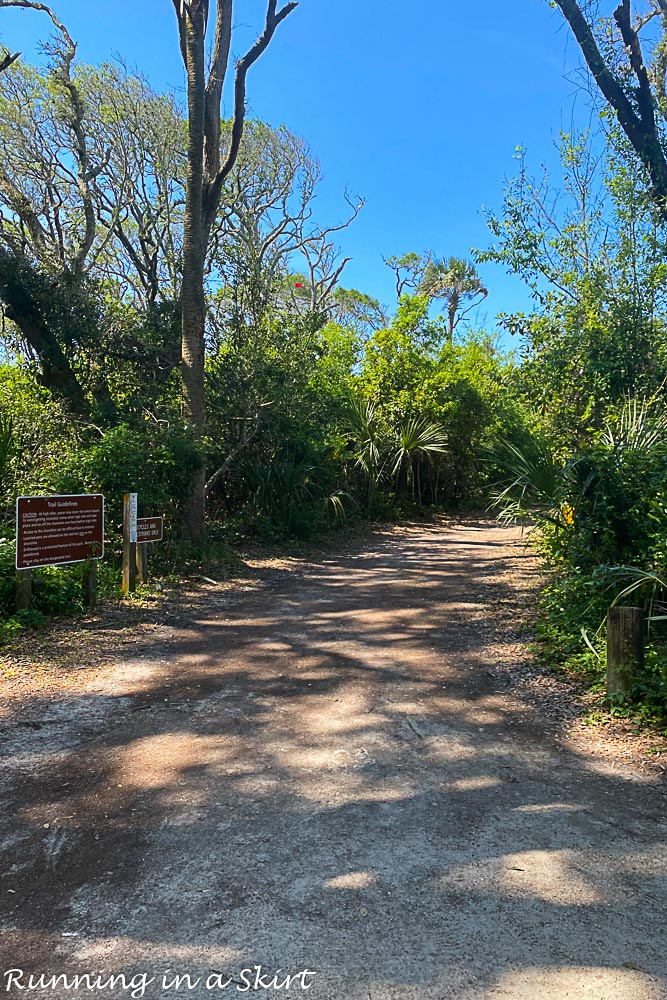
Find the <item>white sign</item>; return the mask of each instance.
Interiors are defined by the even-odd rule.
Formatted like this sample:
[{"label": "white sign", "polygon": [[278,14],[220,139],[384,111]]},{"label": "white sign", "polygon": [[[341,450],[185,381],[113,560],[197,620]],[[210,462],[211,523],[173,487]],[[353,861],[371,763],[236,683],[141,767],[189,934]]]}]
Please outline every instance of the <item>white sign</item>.
[{"label": "white sign", "polygon": [[137,514],[138,510],[137,493],[129,493],[129,539],[130,543],[137,543]]}]

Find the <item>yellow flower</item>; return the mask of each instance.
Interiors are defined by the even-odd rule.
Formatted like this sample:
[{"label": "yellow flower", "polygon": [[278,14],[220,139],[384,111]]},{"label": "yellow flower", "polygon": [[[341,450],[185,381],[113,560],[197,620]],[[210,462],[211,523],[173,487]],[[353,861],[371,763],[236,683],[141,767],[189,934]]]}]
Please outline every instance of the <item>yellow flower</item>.
[{"label": "yellow flower", "polygon": [[571,526],[574,525],[574,508],[567,502],[562,505],[562,513],[563,519],[566,524]]}]

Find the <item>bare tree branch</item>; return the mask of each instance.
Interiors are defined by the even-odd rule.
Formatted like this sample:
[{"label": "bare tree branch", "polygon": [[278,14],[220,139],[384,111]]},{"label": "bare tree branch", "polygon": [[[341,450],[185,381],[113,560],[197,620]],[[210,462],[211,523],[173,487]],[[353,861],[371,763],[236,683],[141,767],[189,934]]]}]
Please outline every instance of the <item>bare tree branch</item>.
[{"label": "bare tree branch", "polygon": [[63,23],[58,19],[50,7],[35,0],[0,0],[0,7],[8,8],[12,7],[17,8],[31,9],[46,13],[51,20],[53,24],[63,37],[68,47],[77,48]]},{"label": "bare tree branch", "polygon": [[20,53],[14,53],[6,52],[6,54],[0,58],[0,74],[6,70],[20,57]]},{"label": "bare tree branch", "polygon": [[258,432],[261,415],[261,407],[253,416],[244,420],[244,424],[240,439],[236,445],[226,457],[222,464],[207,481],[205,485],[205,497],[208,498],[217,484],[224,479],[231,466],[236,458],[251,442]]},{"label": "bare tree branch", "polygon": [[184,65],[187,70],[187,54],[185,36],[185,7],[184,0],[172,0],[173,5],[176,13],[179,35],[180,49]]},{"label": "bare tree branch", "polygon": [[656,123],[654,109],[655,104],[637,30],[632,26],[630,0],[622,0],[613,15],[621,34],[632,72],[637,82],[635,93],[636,106],[627,94],[621,82],[603,56],[594,34],[577,0],[555,0],[569,24],[579,44],[587,64],[602,94],[614,110],[620,125],[648,172],[653,190],[653,195],[663,215],[667,217],[667,162]]},{"label": "bare tree branch", "polygon": [[215,177],[220,169],[221,161],[220,143],[221,139],[221,101],[231,50],[233,6],[233,0],[217,0],[216,21],[212,60],[205,91],[205,165],[206,175],[210,178]]},{"label": "bare tree branch", "polygon": [[263,32],[243,57],[237,62],[234,90],[234,114],[230,145],[225,159],[215,175],[207,177],[204,192],[204,216],[209,230],[216,213],[223,184],[235,164],[242,140],[246,109],[245,103],[247,74],[251,67],[267,49],[278,27],[299,4],[293,0],[277,11],[277,0],[269,0],[265,25]]},{"label": "bare tree branch", "polygon": [[654,101],[647,69],[645,65],[639,37],[631,22],[631,15],[630,0],[622,0],[614,14],[614,19],[618,26],[629,57],[631,67],[638,82],[637,99],[639,114],[643,124],[655,131]]}]

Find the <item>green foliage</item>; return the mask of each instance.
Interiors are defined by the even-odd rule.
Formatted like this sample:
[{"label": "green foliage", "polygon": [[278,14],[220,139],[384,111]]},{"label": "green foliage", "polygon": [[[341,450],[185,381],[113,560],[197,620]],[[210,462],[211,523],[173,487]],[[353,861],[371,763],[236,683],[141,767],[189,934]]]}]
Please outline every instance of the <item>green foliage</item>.
[{"label": "green foliage", "polygon": [[443,453],[446,449],[447,439],[442,427],[422,417],[407,416],[398,427],[396,447],[393,457],[392,475],[399,477],[404,470],[406,475],[406,482],[412,493],[412,500],[416,499],[421,503],[421,489],[420,464],[424,458],[431,459],[434,455]]},{"label": "green foliage", "polygon": [[[667,548],[667,499],[665,481],[667,462],[667,314],[664,224],[647,194],[644,180],[617,129],[611,125],[604,141],[586,135],[561,135],[562,179],[554,186],[546,174],[536,180],[528,174],[524,150],[518,150],[519,172],[507,189],[502,213],[487,217],[495,243],[477,259],[496,261],[522,277],[532,292],[535,305],[533,314],[502,317],[506,329],[522,338],[520,358],[512,379],[518,403],[529,413],[528,432],[503,438],[491,451],[495,501],[506,518],[528,517],[539,527],[544,550],[559,576],[545,593],[539,628],[542,655],[552,664],[584,671],[590,683],[601,691],[604,656],[603,624],[607,607],[616,599],[651,604],[665,599],[654,581],[663,578]],[[654,622],[646,669],[635,685],[631,705],[612,705],[613,711],[664,713],[667,646],[661,621]]]},{"label": "green foliage", "polygon": [[502,355],[488,336],[471,334],[454,342],[449,341],[447,326],[441,320],[429,318],[427,297],[403,295],[392,325],[374,335],[367,344],[359,375],[359,385],[364,397],[377,406],[376,418],[387,434],[396,436],[404,421],[415,421],[437,426],[441,436],[449,445],[421,469],[421,497],[430,502],[459,503],[473,498],[485,485],[491,471],[484,460],[484,449],[502,432],[517,435],[528,419],[512,388],[513,365],[511,359]]},{"label": "green foliage", "polygon": [[127,492],[139,493],[140,516],[165,515],[169,531],[179,531],[179,503],[185,495],[186,471],[200,460],[192,443],[183,429],[149,421],[141,427],[124,424],[111,428],[61,463],[52,484],[55,491],[64,493],[99,492],[106,496],[107,535],[117,544],[122,526],[123,494]]},{"label": "green foliage", "polygon": [[[565,671],[580,676],[594,692],[604,695],[606,672],[604,622],[607,608],[619,591],[620,579],[618,571],[613,568],[601,566],[592,571],[575,570],[561,576],[543,591],[536,624],[537,652],[541,662],[555,671]],[[629,699],[616,698],[606,702],[607,711],[618,717],[638,717],[646,722],[667,730],[667,634],[663,628],[655,626],[649,633],[643,670],[635,672]],[[582,632],[586,634],[587,642],[583,641]]]},{"label": "green foliage", "polygon": [[626,402],[615,421],[608,423],[588,445],[571,455],[559,459],[543,440],[534,439],[524,449],[503,442],[499,461],[505,454],[505,479],[495,491],[494,500],[508,520],[528,515],[553,529],[548,535],[553,551],[570,565],[580,568],[604,565],[628,565],[646,558],[652,549],[652,540],[666,524],[660,512],[664,496],[664,474],[667,458],[666,412],[663,405],[641,403],[634,399]]},{"label": "green foliage", "polygon": [[[667,466],[667,410],[662,402],[647,403],[633,399],[626,402],[617,414],[586,447],[571,456],[557,457],[542,440],[532,441],[532,448],[504,444],[506,479],[495,492],[494,501],[506,519],[529,517],[542,527],[542,542],[549,557],[560,569],[559,579],[545,591],[539,632],[544,659],[589,672],[594,681],[602,676],[603,659],[598,663],[581,634],[600,636],[608,607],[617,602],[639,603],[647,609],[653,622],[651,654],[644,672],[637,678],[633,697],[654,712],[667,712],[667,632],[661,612],[667,590],[664,556],[667,533],[667,508],[665,504],[665,470]],[[597,639],[598,652],[605,647]]]},{"label": "green foliage", "polygon": [[664,247],[657,213],[646,196],[640,174],[612,133],[605,149],[587,135],[562,134],[559,144],[563,177],[555,184],[546,174],[535,180],[528,172],[524,150],[518,150],[519,174],[507,187],[502,214],[486,216],[495,243],[476,257],[483,261],[495,261],[522,277],[534,296],[534,314],[502,317],[507,330],[522,337],[522,363],[516,372],[516,389],[540,415],[544,427],[561,447],[571,448],[599,429],[627,396],[650,396],[663,391],[667,366],[667,328],[665,324],[665,278]]},{"label": "green foliage", "polygon": [[328,523],[345,519],[347,496],[336,487],[336,471],[328,456],[291,450],[275,456],[269,465],[259,466],[246,462],[242,466],[248,484],[252,490],[252,509],[261,516],[254,531],[275,538],[292,536],[303,539],[310,538]]}]

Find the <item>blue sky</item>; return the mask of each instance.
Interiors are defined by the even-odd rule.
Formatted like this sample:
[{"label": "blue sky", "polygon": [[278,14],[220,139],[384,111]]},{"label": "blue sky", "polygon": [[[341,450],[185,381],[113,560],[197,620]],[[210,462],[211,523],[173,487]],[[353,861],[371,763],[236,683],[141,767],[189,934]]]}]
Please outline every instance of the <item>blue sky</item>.
[{"label": "blue sky", "polygon": [[[579,56],[563,25],[561,16],[544,0],[476,0],[475,4],[451,0],[412,0],[410,6],[397,0],[304,0],[279,30],[268,52],[250,73],[249,115],[289,128],[307,139],[322,164],[325,177],[318,199],[318,219],[338,222],[345,208],[342,197],[345,187],[366,198],[366,206],[355,225],[341,235],[342,251],[353,258],[342,281],[392,303],[394,283],[381,257],[413,250],[465,256],[489,241],[481,210],[500,207],[504,178],[514,173],[516,146],[527,147],[529,165],[555,164],[553,141],[561,127],[570,125],[574,105],[582,109],[587,101],[571,78]],[[183,90],[184,83],[171,0],[53,0],[53,6],[79,45],[80,58],[98,62],[117,54],[147,75],[155,87]],[[490,293],[478,320],[491,328],[496,313],[528,308],[530,302],[520,282],[493,264],[481,271]],[[49,36],[47,17],[31,11],[1,10],[0,42],[36,59],[38,39]],[[240,55],[261,25],[264,7],[262,0],[236,0],[235,55]]]}]

